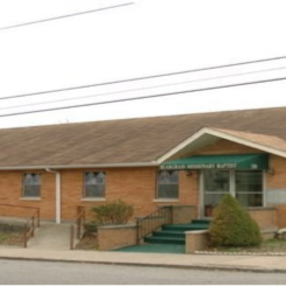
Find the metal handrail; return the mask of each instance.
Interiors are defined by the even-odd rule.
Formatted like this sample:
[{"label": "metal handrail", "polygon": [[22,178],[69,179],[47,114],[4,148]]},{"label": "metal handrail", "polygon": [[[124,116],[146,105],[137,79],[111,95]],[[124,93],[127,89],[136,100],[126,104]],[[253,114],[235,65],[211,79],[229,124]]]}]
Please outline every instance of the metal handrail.
[{"label": "metal handrail", "polygon": [[[26,223],[26,231],[24,235],[24,246],[26,249],[29,238],[34,237],[34,235],[36,227],[40,227],[40,210],[38,207],[37,209],[31,217],[31,218],[28,219]],[[30,224],[30,228],[29,226]]]},{"label": "metal handrail", "polygon": [[172,206],[165,206],[158,208],[158,209],[147,216],[142,218],[138,218],[136,219],[137,231],[137,244],[140,244],[141,240],[145,237],[147,236],[155,230],[161,227],[162,225],[167,224],[171,224],[172,222],[173,216],[172,212],[173,210]]},{"label": "metal handrail", "polygon": [[14,205],[8,204],[0,204],[0,207],[3,206],[7,207],[27,209],[33,209],[34,211],[31,217],[27,219],[26,223],[24,223],[24,226],[25,230],[23,235],[24,239],[23,245],[24,243],[24,249],[25,247],[26,249],[29,238],[33,237],[35,232],[36,227],[40,227],[40,208],[25,206]]},{"label": "metal handrail", "polygon": [[[81,239],[81,233],[83,225],[85,221],[85,208],[82,206],[77,206],[77,215],[73,224],[71,224],[70,229],[70,248],[71,250],[74,249],[74,243],[75,235],[77,239]],[[76,231],[76,236],[75,233],[75,229]]]}]

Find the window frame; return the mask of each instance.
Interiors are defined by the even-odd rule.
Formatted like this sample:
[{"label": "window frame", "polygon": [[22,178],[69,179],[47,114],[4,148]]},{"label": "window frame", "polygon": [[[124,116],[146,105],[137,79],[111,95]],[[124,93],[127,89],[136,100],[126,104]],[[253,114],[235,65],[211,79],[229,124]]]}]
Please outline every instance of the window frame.
[{"label": "window frame", "polygon": [[[179,200],[180,188],[179,171],[180,170],[157,170],[156,173],[156,186],[155,199],[158,200]],[[168,185],[172,186],[172,185],[174,186],[177,185],[176,196],[160,196],[160,192],[159,188],[161,184],[160,185],[159,178],[161,173],[164,173],[162,172],[171,173],[176,172],[177,174],[177,182],[173,183],[169,183]],[[165,184],[163,185],[167,185],[168,184]]]},{"label": "window frame", "polygon": [[[225,169],[221,169],[221,171],[229,171],[229,192],[225,192],[230,194],[239,200],[245,208],[258,208],[265,207],[266,194],[265,193],[265,171],[263,170],[243,170]],[[261,191],[254,192],[254,191],[243,191],[238,191],[236,182],[237,178],[237,173],[240,173],[238,172],[260,173],[261,177]],[[239,199],[237,197],[238,194],[243,195],[251,195],[255,194],[257,195],[261,195],[261,205],[246,205]],[[201,177],[200,182],[201,201],[203,202],[202,206],[204,207],[206,204],[206,200],[205,196],[209,194],[217,194],[217,192],[206,192],[204,180],[205,180],[205,171],[210,171],[208,170],[204,170]],[[223,191],[219,193],[223,194]]]},{"label": "window frame", "polygon": [[[28,199],[41,198],[42,182],[42,173],[36,172],[24,172],[22,175],[22,195],[21,197],[25,199]],[[26,184],[26,176],[28,175],[32,175],[32,177],[37,176],[38,178],[38,184]],[[27,190],[26,188],[31,186],[38,186],[37,195],[27,195]]]},{"label": "window frame", "polygon": [[[104,200],[106,196],[106,172],[104,171],[84,171],[83,174],[83,185],[82,200]],[[88,185],[86,181],[86,176],[91,173],[96,175],[94,179],[98,178],[97,177],[100,173],[104,174],[104,182],[103,184],[99,184],[98,182],[94,184],[90,184],[89,186],[103,186],[103,194],[99,196],[98,195],[96,196],[87,195],[87,187]],[[96,193],[96,190],[95,191]]]},{"label": "window frame", "polygon": [[[264,174],[263,170],[236,170],[234,174],[234,183],[233,181],[235,191],[234,196],[243,206],[247,208],[264,207],[265,205],[265,197],[264,178]],[[240,191],[238,190],[237,175],[239,173],[247,173],[248,171],[248,174],[254,174],[256,173],[260,175],[261,177],[260,176],[261,191],[252,191],[254,190],[248,191]],[[247,195],[260,195],[261,197],[261,205],[244,205],[241,200],[241,199],[238,198],[239,195]]]}]

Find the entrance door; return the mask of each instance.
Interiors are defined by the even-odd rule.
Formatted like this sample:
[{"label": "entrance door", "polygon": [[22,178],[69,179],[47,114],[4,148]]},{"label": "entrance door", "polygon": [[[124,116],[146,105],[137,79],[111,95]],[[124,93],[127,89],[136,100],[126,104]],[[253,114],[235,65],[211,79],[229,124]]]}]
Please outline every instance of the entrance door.
[{"label": "entrance door", "polygon": [[230,188],[230,170],[222,170],[213,169],[209,170],[203,170],[202,186],[203,190],[202,207],[203,205],[202,212],[202,217],[212,217],[212,212],[213,208],[217,205],[225,194],[231,191]]}]

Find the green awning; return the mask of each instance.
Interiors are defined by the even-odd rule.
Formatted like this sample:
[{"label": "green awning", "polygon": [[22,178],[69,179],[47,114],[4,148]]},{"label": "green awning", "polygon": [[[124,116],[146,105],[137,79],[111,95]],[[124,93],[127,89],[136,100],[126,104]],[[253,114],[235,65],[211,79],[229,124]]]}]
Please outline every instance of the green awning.
[{"label": "green awning", "polygon": [[160,169],[165,170],[165,169],[174,170],[182,170],[205,169],[227,169],[250,170],[264,170],[268,169],[268,154],[225,154],[221,155],[196,155],[189,157],[165,162],[160,165]]}]

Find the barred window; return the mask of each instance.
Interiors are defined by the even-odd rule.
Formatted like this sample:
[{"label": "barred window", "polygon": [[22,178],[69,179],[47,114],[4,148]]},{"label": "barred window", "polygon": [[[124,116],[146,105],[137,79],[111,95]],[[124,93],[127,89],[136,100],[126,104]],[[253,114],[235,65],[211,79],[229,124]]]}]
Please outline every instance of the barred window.
[{"label": "barred window", "polygon": [[157,175],[157,198],[178,198],[179,194],[179,175],[178,177],[179,172],[177,171],[163,170],[165,171],[159,171]]},{"label": "barred window", "polygon": [[83,196],[86,198],[101,198],[105,197],[105,179],[106,177],[105,172],[85,172],[84,175],[84,192]]},{"label": "barred window", "polygon": [[40,197],[41,185],[41,174],[37,173],[25,173],[23,177],[23,197]]}]

